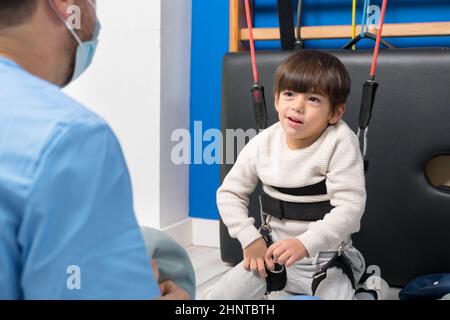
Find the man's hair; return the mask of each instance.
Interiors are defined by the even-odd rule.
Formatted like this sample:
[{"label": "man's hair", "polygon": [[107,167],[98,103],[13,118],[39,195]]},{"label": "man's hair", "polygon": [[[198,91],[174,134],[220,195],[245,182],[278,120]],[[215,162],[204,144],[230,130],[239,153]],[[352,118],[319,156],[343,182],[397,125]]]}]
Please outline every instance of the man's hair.
[{"label": "man's hair", "polygon": [[22,24],[30,18],[35,11],[37,4],[37,0],[0,0],[0,28],[14,26]]},{"label": "man's hair", "polygon": [[324,52],[313,50],[300,50],[289,57],[280,64],[277,69],[274,78],[274,91],[277,99],[281,92],[285,90],[302,93],[315,93],[327,96],[330,101],[333,114],[337,111],[338,106],[345,103],[350,92],[351,80],[348,72],[342,62],[335,56]]}]

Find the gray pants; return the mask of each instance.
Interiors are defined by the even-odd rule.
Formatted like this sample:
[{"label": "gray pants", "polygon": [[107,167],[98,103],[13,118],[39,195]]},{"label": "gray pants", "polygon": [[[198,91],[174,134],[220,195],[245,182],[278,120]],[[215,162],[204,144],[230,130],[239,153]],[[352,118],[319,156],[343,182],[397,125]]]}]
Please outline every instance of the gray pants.
[{"label": "gray pants", "polygon": [[[212,300],[255,300],[264,298],[266,290],[266,279],[261,277],[253,272],[245,270],[242,261],[226,274],[213,286],[205,291],[203,299]],[[312,295],[312,276],[334,256],[334,252],[322,252],[315,258],[305,258],[297,262],[287,269],[287,284],[284,290],[290,293]],[[352,287],[350,279],[338,268],[329,268],[326,279],[322,281],[316,291],[316,296],[326,300],[354,300],[355,291]],[[355,279],[355,284],[359,281],[365,270],[365,262],[361,253],[356,248],[352,248],[344,252],[351,263]]]}]

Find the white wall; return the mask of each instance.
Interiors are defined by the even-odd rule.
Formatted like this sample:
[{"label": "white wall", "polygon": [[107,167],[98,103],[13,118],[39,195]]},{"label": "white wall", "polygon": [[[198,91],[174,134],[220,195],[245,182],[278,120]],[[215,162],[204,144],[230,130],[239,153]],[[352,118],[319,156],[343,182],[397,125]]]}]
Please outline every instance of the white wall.
[{"label": "white wall", "polygon": [[170,158],[173,145],[171,141],[171,133],[178,128],[189,128],[190,85],[190,64],[192,0],[163,0],[161,6],[162,46],[161,69],[161,137],[160,144],[161,148],[160,161],[160,191],[161,217],[160,224],[161,228],[165,228],[187,218],[189,210],[189,165],[174,165]]},{"label": "white wall", "polygon": [[[119,138],[129,167],[134,193],[134,205],[139,224],[159,228],[187,217],[188,197],[188,178],[187,169],[173,168],[168,164],[161,165],[161,161],[166,161],[167,136],[172,126],[188,126],[189,103],[188,105],[189,79],[187,73],[190,63],[190,30],[191,11],[188,4],[192,0],[180,0],[176,2],[187,11],[174,11],[176,25],[168,24],[171,13],[166,11],[162,22],[161,1],[168,9],[175,9],[172,4],[177,0],[108,0],[98,2],[98,15],[102,25],[99,47],[91,68],[78,80],[67,88],[66,92],[106,119]],[[167,196],[161,196],[162,188],[177,196],[170,199],[171,203],[181,200],[178,205],[167,205]],[[176,113],[183,117],[183,121],[164,123]],[[164,38],[166,27],[174,28],[171,39]],[[177,50],[178,60],[164,51],[170,51],[172,46]],[[181,179],[181,183],[175,179],[175,174]],[[159,150],[164,144],[163,153]],[[161,52],[161,40],[164,44]],[[182,40],[182,46],[177,42]]]}]

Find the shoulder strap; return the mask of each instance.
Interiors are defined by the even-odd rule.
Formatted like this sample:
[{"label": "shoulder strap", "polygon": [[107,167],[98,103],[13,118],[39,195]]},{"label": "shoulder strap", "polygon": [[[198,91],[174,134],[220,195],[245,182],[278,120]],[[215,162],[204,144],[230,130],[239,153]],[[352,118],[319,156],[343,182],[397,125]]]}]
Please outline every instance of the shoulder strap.
[{"label": "shoulder strap", "polygon": [[282,50],[293,50],[295,47],[296,40],[295,38],[293,8],[292,0],[278,0],[278,14],[279,20],[280,34],[281,44]]}]

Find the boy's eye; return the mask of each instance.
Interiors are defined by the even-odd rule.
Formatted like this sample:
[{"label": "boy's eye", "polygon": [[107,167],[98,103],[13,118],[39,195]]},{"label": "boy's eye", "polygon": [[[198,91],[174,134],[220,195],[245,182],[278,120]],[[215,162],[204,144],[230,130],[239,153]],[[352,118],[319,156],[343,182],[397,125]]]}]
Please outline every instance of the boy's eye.
[{"label": "boy's eye", "polygon": [[285,97],[294,97],[294,93],[290,91],[284,91],[283,94]]},{"label": "boy's eye", "polygon": [[315,102],[316,103],[320,103],[320,99],[316,97],[309,97],[309,101]]}]

